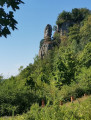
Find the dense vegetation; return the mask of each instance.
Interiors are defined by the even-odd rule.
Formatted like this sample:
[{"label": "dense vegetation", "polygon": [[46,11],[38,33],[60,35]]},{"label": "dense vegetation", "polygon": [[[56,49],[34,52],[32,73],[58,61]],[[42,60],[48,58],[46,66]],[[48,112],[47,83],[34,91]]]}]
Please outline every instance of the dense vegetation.
[{"label": "dense vegetation", "polygon": [[30,112],[29,110],[26,114],[20,115],[9,117],[6,116],[1,118],[0,120],[91,120],[91,113],[90,115],[91,107],[91,96],[87,97],[84,97],[80,99],[78,99],[73,103],[69,103],[65,104],[62,106],[57,105],[57,103],[54,107],[54,105],[42,107],[38,107],[40,106],[37,104],[33,104],[30,110]]},{"label": "dense vegetation", "polygon": [[[46,120],[60,120],[60,118],[63,120],[81,120],[79,119],[86,120],[90,120],[91,118],[90,112],[91,106],[91,97],[88,99],[86,103],[81,104],[79,109],[79,105],[76,106],[72,105],[72,110],[64,106],[62,109],[59,106],[59,102],[62,101],[65,103],[69,101],[71,96],[74,96],[74,98],[78,98],[83,96],[85,92],[85,94],[91,94],[91,14],[89,10],[87,9],[72,9],[72,15],[74,12],[74,16],[79,16],[79,11],[82,16],[84,16],[80,21],[79,19],[74,17],[74,24],[69,27],[69,32],[61,37],[61,39],[59,33],[55,35],[55,41],[56,41],[60,40],[61,43],[57,46],[54,47],[54,49],[49,51],[48,55],[46,55],[44,59],[41,60],[38,56],[35,57],[34,62],[33,64],[29,64],[25,69],[20,68],[20,74],[15,77],[12,76],[11,78],[4,80],[0,76],[0,115],[3,116],[8,116],[12,115],[21,114],[27,112],[30,108],[31,107],[31,111],[24,115],[26,118],[26,120],[41,120],[39,119]],[[57,19],[57,23],[61,20],[62,20],[64,15],[66,15],[64,11],[57,17],[61,19]],[[44,100],[46,105],[42,110],[41,108],[41,101]],[[68,20],[64,17],[64,21]],[[69,19],[69,21],[71,20],[73,19]]]},{"label": "dense vegetation", "polygon": [[62,25],[62,23],[67,22],[75,23],[79,23],[85,19],[90,13],[91,15],[91,11],[88,9],[84,8],[78,9],[79,8],[74,8],[74,10],[73,8],[71,12],[62,11],[64,12],[60,13],[57,19],[56,24],[58,25]]}]

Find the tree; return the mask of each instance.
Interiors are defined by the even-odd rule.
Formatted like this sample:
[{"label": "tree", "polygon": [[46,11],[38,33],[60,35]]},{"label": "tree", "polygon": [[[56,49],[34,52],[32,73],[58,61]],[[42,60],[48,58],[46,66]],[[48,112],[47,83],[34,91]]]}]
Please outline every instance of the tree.
[{"label": "tree", "polygon": [[18,69],[20,73],[23,69],[23,66],[19,66],[21,67]]},{"label": "tree", "polygon": [[79,8],[76,8],[72,9],[72,18],[73,22],[78,23],[82,21],[84,19],[89,15],[91,14],[91,11],[88,9],[84,8],[78,9]]},{"label": "tree", "polygon": [[77,80],[79,85],[83,90],[85,93],[90,94],[91,94],[91,63],[89,68],[83,67],[82,67],[80,72],[79,73],[76,77]]},{"label": "tree", "polygon": [[0,84],[2,82],[3,78],[2,74],[0,74]]},{"label": "tree", "polygon": [[64,22],[71,21],[71,13],[70,12],[62,11],[64,12],[60,13],[57,19],[56,24],[61,26]]},{"label": "tree", "polygon": [[91,65],[91,42],[89,42],[84,48],[84,49],[80,55],[79,58],[79,62],[82,67],[87,67],[88,69]]},{"label": "tree", "polygon": [[80,39],[82,48],[82,50],[87,43],[88,45],[88,42],[91,42],[91,15],[89,15],[87,19],[87,20],[84,21],[84,25],[81,27],[80,31],[81,41]]},{"label": "tree", "polygon": [[69,28],[68,39],[69,44],[73,52],[77,53],[79,51],[80,47],[79,45],[80,39],[79,30],[80,32],[80,25],[78,24],[74,24],[73,26]]},{"label": "tree", "polygon": [[57,31],[57,26],[55,24],[53,27],[53,31]]},{"label": "tree", "polygon": [[[14,12],[19,9],[19,5],[22,3],[25,3],[23,1],[19,0],[0,0],[0,8],[1,6],[0,11],[0,37],[5,36],[3,37],[7,37],[7,35],[11,34],[10,29],[14,30],[18,28],[16,26],[18,22],[14,19]],[[8,12],[6,12],[4,8],[6,5],[7,8],[11,8],[12,9]]]}]

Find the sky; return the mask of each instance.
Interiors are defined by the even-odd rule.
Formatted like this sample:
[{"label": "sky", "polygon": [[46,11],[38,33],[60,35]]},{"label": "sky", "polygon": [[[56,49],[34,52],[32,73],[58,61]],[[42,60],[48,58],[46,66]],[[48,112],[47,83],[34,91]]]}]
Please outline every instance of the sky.
[{"label": "sky", "polygon": [[51,24],[52,26],[53,27],[56,23],[57,16],[64,10],[66,11],[70,11],[74,8],[87,8],[91,10],[91,0],[22,0],[26,3],[24,5],[20,5],[20,11],[19,9],[16,13],[15,11],[15,18],[18,22],[17,28],[19,29],[11,32],[11,36],[10,34],[7,38],[1,37],[0,40],[0,74],[1,74],[6,78],[10,77],[11,75],[15,76],[15,75],[19,74],[18,70],[20,66],[24,66],[24,68],[29,65],[29,64],[34,62],[34,59],[37,54],[38,56],[39,48],[39,44],[41,39],[43,39],[44,35],[44,30],[47,24]]}]

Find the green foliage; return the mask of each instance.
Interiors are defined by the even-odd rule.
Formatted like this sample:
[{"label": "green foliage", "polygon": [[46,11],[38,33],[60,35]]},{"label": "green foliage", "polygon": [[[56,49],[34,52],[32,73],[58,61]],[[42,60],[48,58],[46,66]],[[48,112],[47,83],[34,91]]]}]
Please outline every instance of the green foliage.
[{"label": "green foliage", "polygon": [[[62,106],[56,105],[47,106],[43,107],[39,107],[39,105],[37,104],[33,104],[29,112],[26,113],[28,114],[23,114],[22,116],[12,117],[8,119],[11,120],[17,120],[15,119],[20,120],[90,120],[91,118],[91,113],[90,115],[91,107],[91,96],[85,100],[80,102],[80,103],[78,102],[65,105]],[[6,120],[3,118],[1,118],[1,120]]]},{"label": "green foliage", "polygon": [[73,8],[71,12],[62,11],[64,12],[60,13],[57,19],[56,24],[60,26],[64,23],[66,22],[70,22],[71,24],[78,23],[79,23],[83,20],[89,15],[91,14],[90,10],[85,8],[77,9],[79,8],[74,8],[74,10]]},{"label": "green foliage", "polygon": [[80,28],[79,24],[74,24],[73,26],[69,28],[68,39],[70,46],[73,52],[76,53],[79,51],[80,47],[79,45],[80,41],[80,37],[79,32],[80,32]]},{"label": "green foliage", "polygon": [[57,45],[61,42],[60,37],[60,33],[56,32],[55,32],[53,36],[53,40],[55,40],[55,42]]},{"label": "green foliage", "polygon": [[69,41],[73,42],[71,41],[75,40],[78,44],[79,42],[79,38],[80,40],[79,35],[79,26],[80,25],[76,24],[75,25],[69,28]]},{"label": "green foliage", "polygon": [[76,70],[75,66],[76,62],[74,54],[68,49],[64,49],[67,47],[61,47],[60,45],[60,48],[57,52],[55,56],[54,67],[54,72],[53,70],[54,74],[54,78],[57,82],[58,87],[60,84],[61,86],[65,84],[70,84],[71,81],[74,80],[74,75]]},{"label": "green foliage", "polygon": [[53,26],[53,31],[57,31],[57,26],[55,26],[57,25]]},{"label": "green foliage", "polygon": [[3,77],[1,73],[0,78],[0,84],[3,80]]},{"label": "green foliage", "polygon": [[84,18],[88,16],[87,15],[91,14],[90,10],[86,9],[87,8],[83,8],[79,9],[75,8],[73,9],[72,10],[72,18],[73,22],[79,23],[80,22],[84,19],[86,19]]},{"label": "green foliage", "polygon": [[84,68],[86,67],[81,68],[81,70],[78,75],[79,76],[76,76],[77,81],[79,86],[80,86],[81,89],[83,89],[84,93],[91,94],[91,66],[88,68]]},{"label": "green foliage", "polygon": [[[91,94],[91,18],[90,11],[87,9],[73,9],[71,13],[65,11],[59,16],[58,21],[59,22],[63,20],[63,23],[67,21],[72,22],[73,25],[69,27],[69,31],[68,34],[66,34],[60,37],[60,33],[56,31],[54,34],[53,38],[55,44],[57,44],[53,49],[48,51],[48,54],[44,56],[44,59],[40,59],[37,55],[34,59],[34,63],[33,64],[29,64],[26,68],[20,67],[19,70],[20,74],[15,77],[9,77],[11,78],[4,80],[1,75],[0,78],[0,115],[3,116],[7,116],[21,114],[27,112],[27,113],[22,116],[19,116],[14,119],[25,120],[41,120],[39,119],[46,120],[60,120],[60,118],[63,120],[90,120],[91,118],[90,114],[89,113],[91,106],[90,102],[91,96],[90,98],[85,105],[85,103],[75,105],[73,104],[70,108],[68,107],[63,106],[59,107],[59,102],[61,101],[65,103],[69,101],[71,96],[75,96],[73,97],[76,98],[83,97],[84,93],[89,94]],[[45,102],[45,107],[43,108],[41,107],[42,101],[43,99]],[[43,39],[40,43],[40,49],[44,41]],[[62,24],[61,22],[59,25]],[[73,23],[74,20],[74,25]]]},{"label": "green foliage", "polygon": [[82,54],[81,52],[78,58],[79,60],[79,64],[82,66],[88,67],[88,69],[91,65],[91,42],[89,42],[85,47],[82,52]]},{"label": "green foliage", "polygon": [[70,12],[62,11],[64,12],[60,13],[57,19],[56,23],[57,25],[61,25],[65,22],[67,22],[71,20],[71,13]]},{"label": "green foliage", "polygon": [[[3,37],[7,37],[7,35],[11,34],[10,29],[10,27],[13,31],[14,30],[18,28],[16,26],[18,22],[14,19],[14,10],[15,12],[18,8],[19,10],[19,4],[24,3],[20,0],[0,0],[0,7],[1,5],[0,12],[0,37],[5,36]],[[12,8],[12,10],[8,12],[7,13],[4,9],[4,5],[8,6],[6,7],[8,8]]]},{"label": "green foliage", "polygon": [[90,35],[91,31],[91,15],[89,16],[88,16],[87,20],[84,21],[84,25],[81,27],[80,31],[81,41],[80,39],[82,48],[83,49],[85,45],[89,42],[91,42],[91,33]]}]

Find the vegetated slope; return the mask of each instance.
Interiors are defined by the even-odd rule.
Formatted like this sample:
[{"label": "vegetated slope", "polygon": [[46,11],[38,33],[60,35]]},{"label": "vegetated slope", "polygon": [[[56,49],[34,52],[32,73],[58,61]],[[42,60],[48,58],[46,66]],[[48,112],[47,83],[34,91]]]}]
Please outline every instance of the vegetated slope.
[{"label": "vegetated slope", "polygon": [[[75,23],[68,27],[68,33],[63,35],[60,38],[60,33],[59,33],[55,30],[54,41],[57,42],[60,40],[61,43],[54,47],[53,50],[50,50],[43,60],[36,56],[33,64],[29,64],[25,69],[21,69],[21,71],[19,75],[15,77],[12,76],[12,77],[6,80],[1,81],[0,84],[0,115],[3,116],[8,116],[12,115],[21,114],[28,111],[32,105],[33,112],[37,115],[37,120],[38,116],[38,111],[39,111],[41,116],[42,114],[42,110],[47,109],[47,107],[46,107],[40,111],[39,110],[40,109],[42,98],[45,102],[46,106],[52,106],[47,110],[50,111],[53,110],[51,114],[49,111],[49,117],[48,119],[51,120],[52,116],[55,112],[55,111],[59,111],[60,108],[57,107],[57,103],[58,105],[60,101],[66,102],[69,101],[71,96],[74,96],[74,98],[78,98],[84,95],[84,93],[89,94],[91,94],[91,14],[89,10],[87,9],[73,9],[72,12],[62,12],[58,17],[57,22],[60,26],[65,22],[69,20],[70,21]],[[62,115],[60,112],[60,117],[64,117],[66,118],[63,120],[65,120],[71,115],[72,111],[68,111],[68,115],[64,116],[65,112],[65,107]],[[56,112],[57,115],[55,119],[59,120],[60,119],[57,113]],[[77,119],[73,114],[73,116],[74,120],[76,119],[79,120],[79,115]],[[69,15],[70,13],[71,19],[67,18],[68,13]],[[84,112],[83,114],[79,114],[82,115],[83,120],[86,120],[85,117],[83,118]],[[90,118],[89,113],[86,117]],[[31,120],[35,120],[35,118],[31,118]],[[36,106],[32,104],[37,103]],[[74,17],[72,16],[76,16],[76,18]],[[62,23],[59,22],[62,21]],[[90,107],[90,102],[89,105]],[[75,114],[75,109],[74,112]]]},{"label": "vegetated slope", "polygon": [[25,114],[17,116],[8,117],[6,116],[1,118],[0,120],[91,120],[91,113],[90,115],[91,109],[91,96],[85,96],[87,97],[83,97],[78,99],[72,103],[71,102],[63,105],[62,106],[58,104],[49,106],[41,107],[40,108],[38,104],[33,104],[30,110],[31,111],[29,111]]}]

